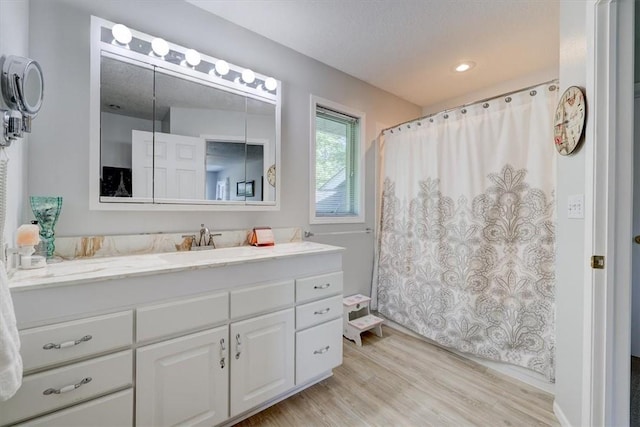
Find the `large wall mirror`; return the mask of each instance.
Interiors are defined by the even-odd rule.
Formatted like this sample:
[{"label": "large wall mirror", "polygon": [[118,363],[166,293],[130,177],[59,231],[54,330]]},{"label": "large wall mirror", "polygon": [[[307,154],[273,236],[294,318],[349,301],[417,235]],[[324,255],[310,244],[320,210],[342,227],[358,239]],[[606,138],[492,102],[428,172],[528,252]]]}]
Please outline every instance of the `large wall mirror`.
[{"label": "large wall mirror", "polygon": [[131,34],[119,41],[113,23],[93,17],[92,22],[92,177],[91,208],[116,210],[199,209],[279,209],[277,185],[279,176],[278,162],[280,155],[280,83],[271,78],[253,73],[214,58],[198,54],[198,61],[187,61],[189,53],[187,49],[167,44],[163,56],[157,55],[153,37],[127,29]]}]

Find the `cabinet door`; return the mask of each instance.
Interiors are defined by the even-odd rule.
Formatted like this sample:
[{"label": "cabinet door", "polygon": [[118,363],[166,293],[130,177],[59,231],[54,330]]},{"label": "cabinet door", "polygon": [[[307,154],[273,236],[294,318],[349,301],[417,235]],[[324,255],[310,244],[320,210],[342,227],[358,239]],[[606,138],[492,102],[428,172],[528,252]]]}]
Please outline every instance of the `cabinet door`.
[{"label": "cabinet door", "polygon": [[136,413],[136,426],[142,426],[211,426],[219,423],[228,418],[228,327],[222,327],[201,332],[143,347],[137,350]]},{"label": "cabinet door", "polygon": [[231,363],[231,416],[237,415],[285,392],[294,386],[294,309],[289,309],[230,324],[230,331],[231,347],[230,351]]}]

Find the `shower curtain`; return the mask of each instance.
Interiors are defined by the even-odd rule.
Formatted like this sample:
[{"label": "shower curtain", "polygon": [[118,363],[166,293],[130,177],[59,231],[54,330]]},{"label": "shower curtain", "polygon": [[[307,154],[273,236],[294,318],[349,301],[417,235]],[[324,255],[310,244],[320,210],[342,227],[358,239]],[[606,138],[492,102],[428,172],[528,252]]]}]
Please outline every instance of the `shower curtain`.
[{"label": "shower curtain", "polygon": [[380,218],[374,290],[378,311],[386,317],[444,346],[485,358],[523,366],[545,375],[552,382],[554,377],[555,263],[554,200],[556,154],[553,146],[552,115],[557,95],[556,84],[545,84],[518,93],[446,112],[386,131],[380,142]]}]

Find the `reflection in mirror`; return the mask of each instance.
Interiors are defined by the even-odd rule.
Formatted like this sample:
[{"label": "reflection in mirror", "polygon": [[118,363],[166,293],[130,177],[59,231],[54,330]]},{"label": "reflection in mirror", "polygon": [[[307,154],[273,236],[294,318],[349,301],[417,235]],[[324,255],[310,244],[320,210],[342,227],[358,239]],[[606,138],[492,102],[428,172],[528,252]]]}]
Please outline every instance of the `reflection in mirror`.
[{"label": "reflection in mirror", "polygon": [[[127,45],[113,41],[112,23],[92,17],[93,41],[91,63],[91,168],[93,176],[100,174],[99,191],[96,180],[91,186],[92,207],[99,209],[121,210],[117,203],[129,203],[125,210],[136,210],[141,202],[146,204],[143,210],[181,210],[180,205],[225,205],[222,209],[245,210],[270,210],[279,208],[276,193],[277,164],[279,157],[280,83],[273,78],[255,73],[255,82],[243,81],[242,74],[246,69],[203,54],[198,65],[190,65],[186,59],[187,49],[169,43],[169,52],[162,55],[151,48],[152,36],[132,30],[133,38]],[[217,66],[223,63],[229,66],[228,72]]]},{"label": "reflection in mirror", "polygon": [[246,196],[243,185],[245,181],[245,147],[244,140],[230,141],[215,140],[209,139],[207,143],[206,168],[207,180],[207,198],[211,200],[226,201],[244,201]]},{"label": "reflection in mirror", "polygon": [[[101,188],[100,195],[104,197],[132,198],[138,202],[152,202],[151,187],[143,188],[132,186],[132,149],[133,137],[139,132],[152,132],[154,128],[153,95],[153,71],[151,67],[132,61],[126,62],[102,55],[101,59],[100,100],[100,127],[101,135],[100,156]],[[152,165],[142,169],[136,179],[143,181],[142,177],[152,177]]]},{"label": "reflection in mirror", "polygon": [[[224,91],[208,85],[156,70],[155,85],[156,117],[161,127],[154,132],[155,165],[153,178],[154,198],[156,202],[177,202],[211,200],[217,200],[223,202],[244,202],[245,197],[237,195],[233,190],[237,183],[245,181],[245,120],[246,100],[244,96]],[[224,157],[215,158],[216,142],[225,143]],[[218,190],[219,181],[225,181],[224,198]]]},{"label": "reflection in mirror", "polygon": [[247,196],[247,202],[274,202],[276,193],[275,181],[268,176],[270,168],[275,168],[276,154],[276,109],[275,105],[247,97],[247,117],[246,124],[247,150],[246,177],[248,182],[255,181],[254,197]]}]

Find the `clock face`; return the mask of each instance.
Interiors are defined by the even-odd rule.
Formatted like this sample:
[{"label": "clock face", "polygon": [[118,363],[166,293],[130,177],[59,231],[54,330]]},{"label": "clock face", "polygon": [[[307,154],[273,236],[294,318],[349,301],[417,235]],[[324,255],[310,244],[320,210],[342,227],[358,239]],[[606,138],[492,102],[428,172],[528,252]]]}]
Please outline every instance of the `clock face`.
[{"label": "clock face", "polygon": [[275,164],[274,164],[269,167],[269,168],[267,172],[267,178],[268,182],[271,186],[275,187],[276,181],[276,169]]},{"label": "clock face", "polygon": [[563,94],[557,106],[554,118],[554,143],[557,150],[561,155],[567,155],[573,152],[580,142],[582,135],[586,118],[586,106],[584,94],[579,87],[573,86],[567,89]]}]

